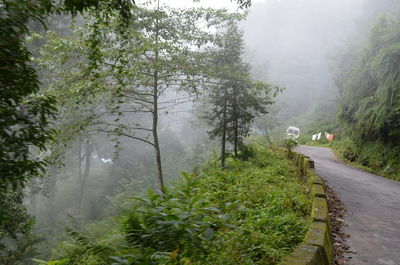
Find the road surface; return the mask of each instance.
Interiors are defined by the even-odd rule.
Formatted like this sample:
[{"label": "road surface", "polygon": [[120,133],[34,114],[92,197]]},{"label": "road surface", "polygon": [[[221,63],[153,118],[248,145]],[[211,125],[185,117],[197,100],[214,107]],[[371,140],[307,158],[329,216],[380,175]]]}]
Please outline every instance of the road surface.
[{"label": "road surface", "polygon": [[344,232],[349,234],[350,238],[346,241],[354,253],[345,255],[349,260],[346,264],[359,265],[369,264],[372,265],[400,265],[400,183],[374,175],[359,169],[346,165],[337,158],[329,148],[304,146],[296,147],[296,151],[311,157],[315,162],[316,171],[337,194],[344,204],[347,210],[347,215],[344,220]]}]

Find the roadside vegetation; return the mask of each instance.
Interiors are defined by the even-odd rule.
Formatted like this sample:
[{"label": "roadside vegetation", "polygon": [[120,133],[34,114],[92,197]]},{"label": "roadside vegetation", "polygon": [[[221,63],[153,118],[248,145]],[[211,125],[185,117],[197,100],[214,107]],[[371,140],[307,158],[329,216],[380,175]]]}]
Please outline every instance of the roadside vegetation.
[{"label": "roadside vegetation", "polygon": [[400,122],[400,63],[399,59],[400,53],[400,32],[399,28],[400,20],[396,15],[381,15],[375,22],[362,42],[358,42],[345,50],[337,57],[335,75],[340,94],[337,110],[337,118],[343,130],[342,141],[335,145],[337,150],[345,159],[365,166],[382,175],[395,179],[400,180]]},{"label": "roadside vegetation", "polygon": [[[307,229],[310,206],[308,188],[288,159],[296,143],[288,139],[283,143],[286,150],[273,147],[273,142],[280,142],[289,123],[301,128],[300,144],[310,143],[306,135],[326,131],[335,135],[334,144],[322,140],[315,144],[333,147],[344,159],[390,178],[400,180],[400,29],[399,15],[385,15],[376,20],[380,11],[400,9],[392,0],[366,1],[362,25],[350,42],[333,56],[333,71],[329,70],[326,53],[349,32],[353,14],[344,15],[342,10],[359,10],[359,1],[338,0],[328,6],[312,0],[299,4],[282,0],[258,5],[250,12],[242,10],[251,6],[252,0],[227,0],[236,10],[199,7],[203,1],[188,0],[190,8],[176,8],[167,0],[134,1],[128,0],[52,1],[0,0],[0,192],[0,265],[69,264],[275,264],[300,243]],[[249,135],[264,135],[266,140],[249,141]]]},{"label": "roadside vegetation", "polygon": [[[396,180],[400,180],[400,84],[400,45],[400,36],[398,12],[400,8],[399,4],[393,2],[375,3],[371,2],[364,7],[371,11],[362,16],[363,22],[358,31],[347,41],[345,46],[335,52],[332,56],[332,68],[334,80],[338,90],[338,97],[335,103],[322,101],[322,106],[314,108],[319,111],[310,111],[293,119],[303,129],[300,144],[323,146],[333,148],[338,156],[356,166],[385,177]],[[334,143],[329,143],[325,138],[318,141],[311,141],[311,135],[317,133],[326,131],[335,135]]]},{"label": "roadside vegetation", "polygon": [[400,181],[400,163],[399,159],[400,155],[399,148],[393,148],[386,146],[379,142],[368,142],[361,145],[356,145],[350,138],[335,142],[331,145],[336,154],[337,155],[344,160],[357,167],[378,175],[386,177],[395,180]]},{"label": "roadside vegetation", "polygon": [[[246,17],[246,12],[207,8],[174,8],[158,1],[60,1],[37,1],[32,4],[25,1],[3,0],[1,4],[1,40],[0,61],[9,62],[0,76],[0,140],[2,147],[0,154],[0,210],[0,263],[6,265],[60,264],[73,265],[136,264],[275,264],[301,242],[307,229],[310,204],[307,184],[303,183],[282,150],[266,150],[266,143],[245,144],[256,118],[267,113],[275,98],[283,89],[253,75],[251,64],[244,61],[245,50],[244,35],[239,25]],[[244,8],[252,3],[248,0],[237,0],[238,6]],[[181,171],[196,172],[178,177]],[[220,151],[213,153],[217,145]]]},{"label": "roadside vegetation", "polygon": [[310,137],[303,137],[299,140],[299,144],[311,146],[326,147],[330,148],[334,151],[335,155],[345,162],[351,165],[377,175],[385,177],[394,180],[400,181],[400,176],[399,151],[397,147],[393,148],[386,146],[379,142],[367,142],[360,144],[358,144],[350,138],[337,139],[330,143],[327,139],[322,139],[318,141],[314,141],[307,139]]},{"label": "roadside vegetation", "polygon": [[219,158],[215,157],[201,166],[195,174],[183,173],[183,177],[172,189],[167,189],[164,195],[151,191],[136,198],[130,198],[130,206],[116,217],[110,217],[87,226],[79,231],[72,229],[67,230],[71,238],[59,243],[57,248],[53,250],[53,259],[58,260],[67,260],[65,265],[94,264],[276,264],[302,242],[310,220],[311,199],[308,186],[298,175],[296,167],[289,161],[285,160],[285,151],[277,148],[267,149],[264,144],[252,144],[247,146],[245,151],[239,152],[239,158],[227,157],[224,170],[219,165]]}]

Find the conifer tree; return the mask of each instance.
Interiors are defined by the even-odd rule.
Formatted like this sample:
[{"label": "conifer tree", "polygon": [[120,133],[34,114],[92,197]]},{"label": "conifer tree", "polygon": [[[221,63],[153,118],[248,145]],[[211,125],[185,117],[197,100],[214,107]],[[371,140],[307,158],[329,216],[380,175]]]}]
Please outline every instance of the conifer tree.
[{"label": "conifer tree", "polygon": [[213,73],[213,79],[209,81],[209,88],[205,93],[203,104],[204,110],[201,116],[208,123],[211,128],[209,134],[212,139],[220,137],[221,141],[221,167],[225,167],[226,143],[229,142],[234,145],[234,153],[236,157],[244,139],[249,133],[251,124],[258,115],[267,113],[266,106],[273,103],[272,99],[280,90],[280,88],[274,87],[267,83],[251,79],[251,69],[249,65],[243,61],[242,57],[244,48],[243,37],[236,23],[232,23],[226,30],[220,34],[220,40],[217,47],[209,51],[212,56],[210,68]]}]

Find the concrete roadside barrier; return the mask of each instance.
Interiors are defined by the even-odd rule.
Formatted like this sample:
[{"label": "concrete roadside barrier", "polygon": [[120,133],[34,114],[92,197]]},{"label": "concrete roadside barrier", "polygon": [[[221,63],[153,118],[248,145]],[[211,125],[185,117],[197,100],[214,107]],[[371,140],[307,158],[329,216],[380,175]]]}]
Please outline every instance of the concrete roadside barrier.
[{"label": "concrete roadside barrier", "polygon": [[313,197],[311,216],[312,222],[301,245],[296,248],[293,253],[292,253],[281,262],[280,265],[330,265],[332,262],[332,238],[329,217],[328,205],[322,179],[315,173],[314,168],[315,168],[314,161],[302,154],[296,153],[293,157],[295,163],[311,186],[311,193]]}]

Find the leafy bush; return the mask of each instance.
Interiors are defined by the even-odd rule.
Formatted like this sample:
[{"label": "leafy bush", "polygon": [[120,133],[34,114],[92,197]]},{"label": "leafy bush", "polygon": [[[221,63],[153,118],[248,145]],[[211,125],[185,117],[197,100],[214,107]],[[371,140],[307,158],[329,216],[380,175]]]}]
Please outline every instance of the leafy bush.
[{"label": "leafy bush", "polygon": [[291,137],[290,137],[283,139],[283,143],[286,149],[287,153],[287,158],[290,158],[292,154],[292,149],[297,145],[297,141]]},{"label": "leafy bush", "polygon": [[240,153],[238,155],[239,158],[244,161],[248,161],[249,159],[254,157],[256,154],[256,153],[253,146],[251,145],[247,145],[243,144],[241,148]]},{"label": "leafy bush", "polygon": [[212,161],[200,167],[198,176],[183,173],[183,180],[172,189],[166,191],[164,195],[149,191],[147,197],[132,199],[132,209],[121,216],[109,219],[120,223],[118,230],[106,222],[101,222],[88,227],[90,237],[71,230],[69,232],[75,242],[63,242],[63,254],[55,257],[59,259],[64,258],[70,260],[64,265],[93,264],[111,265],[126,264],[130,265],[171,264],[199,265],[216,264],[276,264],[302,241],[308,228],[311,203],[308,186],[298,176],[297,168],[285,159],[285,150],[279,148],[273,152],[260,145],[253,144],[249,149],[253,153],[245,162],[231,157],[227,159],[226,168],[222,169]]},{"label": "leafy bush", "polygon": [[[147,262],[154,261],[158,258],[163,257],[167,261],[166,256],[174,260],[181,260],[181,257],[200,257],[204,255],[208,252],[207,247],[208,243],[214,239],[216,230],[221,227],[224,220],[224,216],[220,214],[220,210],[214,207],[204,199],[196,186],[197,179],[195,176],[184,173],[183,183],[178,186],[171,192],[167,190],[164,196],[150,191],[147,199],[137,198],[139,202],[133,211],[129,213],[123,224],[123,228],[130,246],[136,249],[140,255],[140,262]],[[131,254],[128,256],[129,264],[140,264],[134,261],[139,257]]]}]

